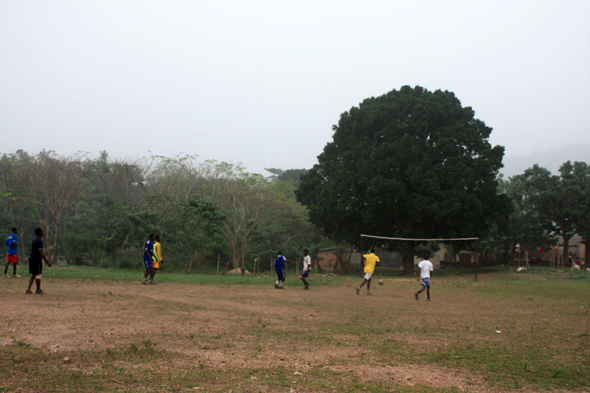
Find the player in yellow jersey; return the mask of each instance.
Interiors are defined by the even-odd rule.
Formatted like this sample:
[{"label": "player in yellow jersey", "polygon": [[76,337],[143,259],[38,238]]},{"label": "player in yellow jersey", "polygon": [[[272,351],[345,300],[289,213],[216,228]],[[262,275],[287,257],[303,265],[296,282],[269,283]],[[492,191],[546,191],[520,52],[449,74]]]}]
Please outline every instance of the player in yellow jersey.
[{"label": "player in yellow jersey", "polygon": [[155,237],[155,241],[153,251],[153,267],[152,272],[150,278],[150,284],[155,284],[153,280],[156,272],[157,271],[155,270],[160,268],[160,264],[163,263],[161,251],[160,235],[156,235]]},{"label": "player in yellow jersey", "polygon": [[363,255],[362,259],[364,262],[364,270],[365,274],[363,282],[359,286],[355,288],[357,295],[361,294],[360,293],[360,289],[367,283],[367,295],[371,295],[370,291],[370,287],[371,279],[375,269],[376,265],[380,263],[379,257],[375,253],[375,249],[371,249],[369,254]]}]

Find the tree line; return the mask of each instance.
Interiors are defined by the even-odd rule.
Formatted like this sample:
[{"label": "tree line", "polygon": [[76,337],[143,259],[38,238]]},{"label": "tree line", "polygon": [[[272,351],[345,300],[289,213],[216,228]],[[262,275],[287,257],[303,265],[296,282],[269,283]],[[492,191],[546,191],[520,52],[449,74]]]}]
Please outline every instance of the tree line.
[{"label": "tree line", "polygon": [[64,156],[48,150],[34,155],[20,150],[14,153],[5,153],[0,156],[0,221],[5,228],[18,227],[22,238],[32,238],[32,232],[38,225],[46,231],[46,254],[54,261],[63,256],[68,264],[106,265],[133,267],[140,263],[143,245],[149,233],[161,234],[168,265],[179,268],[200,267],[220,256],[233,268],[252,267],[256,258],[260,268],[269,268],[268,260],[280,249],[291,255],[299,255],[304,248],[317,249],[326,241],[308,220],[305,209],[294,198],[295,181],[282,175],[283,171],[272,168],[270,178],[246,172],[240,165],[213,161],[199,161],[196,156],[184,155],[170,158],[160,156],[115,158],[102,151],[98,158],[83,154]]},{"label": "tree line", "polygon": [[[561,236],[567,256],[570,237],[578,233],[586,243],[586,262],[590,256],[590,168],[585,162],[563,163],[557,176],[536,165],[517,176],[505,179],[499,174],[505,148],[489,144],[492,129],[476,117],[472,107],[463,107],[453,92],[406,86],[378,97],[370,97],[341,115],[334,128],[333,141],[328,143],[311,170],[269,168],[270,177],[249,173],[239,165],[214,161],[199,161],[196,156],[116,158],[103,151],[98,158],[83,154],[63,156],[47,150],[34,155],[21,150],[0,155],[0,223],[7,229],[16,225],[23,235],[31,237],[34,227],[41,226],[46,232],[47,253],[54,262],[61,255],[71,264],[134,266],[140,264],[143,244],[149,233],[161,234],[168,266],[183,268],[201,267],[221,257],[232,267],[267,267],[278,250],[295,257],[306,247],[314,257],[321,247],[331,246],[337,248],[337,269],[348,270],[351,251],[360,247],[360,234],[409,238],[454,238],[479,237],[478,250],[484,263],[508,262],[518,243],[534,248],[555,244]],[[406,273],[413,273],[415,255],[438,248],[436,244],[379,241],[377,245],[401,252]],[[446,248],[455,254],[462,250],[475,250],[475,243],[449,243]]]}]

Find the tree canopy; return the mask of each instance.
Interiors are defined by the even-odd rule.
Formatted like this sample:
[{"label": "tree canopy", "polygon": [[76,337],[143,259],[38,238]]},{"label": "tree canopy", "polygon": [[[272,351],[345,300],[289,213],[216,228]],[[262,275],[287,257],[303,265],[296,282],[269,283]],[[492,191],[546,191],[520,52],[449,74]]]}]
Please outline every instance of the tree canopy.
[{"label": "tree canopy", "polygon": [[[399,91],[393,90],[382,96],[365,99],[360,105],[341,115],[338,124],[334,126],[333,141],[327,144],[318,158],[318,163],[307,173],[303,174],[296,194],[299,201],[309,208],[311,222],[323,229],[327,237],[359,246],[361,233],[386,236],[409,237],[460,237],[483,235],[492,219],[509,211],[508,197],[497,193],[497,178],[505,148],[498,146],[492,147],[488,140],[492,129],[474,117],[473,108],[463,107],[453,92],[439,90],[432,92],[420,87],[403,86]],[[413,269],[414,243],[410,241],[403,261],[407,272]]]}]

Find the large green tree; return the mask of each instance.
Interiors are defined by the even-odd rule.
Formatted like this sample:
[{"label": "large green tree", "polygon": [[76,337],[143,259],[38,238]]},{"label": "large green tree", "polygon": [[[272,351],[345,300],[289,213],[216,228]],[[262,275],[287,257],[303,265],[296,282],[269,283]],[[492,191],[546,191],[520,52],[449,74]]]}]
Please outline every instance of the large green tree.
[{"label": "large green tree", "polygon": [[[359,246],[361,233],[377,235],[416,238],[461,237],[481,235],[494,218],[508,210],[508,198],[497,193],[497,174],[502,165],[503,146],[492,147],[488,140],[492,129],[474,117],[474,111],[469,107],[464,107],[452,92],[438,90],[433,92],[420,87],[405,86],[381,96],[369,98],[341,115],[338,125],[334,127],[333,141],[327,144],[314,167],[301,177],[300,186],[296,193],[299,201],[309,208],[310,220],[335,240]],[[408,242],[404,257],[404,266],[407,273],[413,272],[414,242]]]},{"label": "large green tree", "polygon": [[524,193],[527,202],[538,215],[546,232],[552,236],[562,236],[564,244],[564,255],[568,255],[569,241],[578,231],[586,239],[587,232],[586,228],[590,228],[588,217],[590,213],[590,170],[585,162],[572,162],[568,161],[559,168],[561,176],[553,175],[546,169],[535,165],[517,177],[522,179],[525,186]]}]

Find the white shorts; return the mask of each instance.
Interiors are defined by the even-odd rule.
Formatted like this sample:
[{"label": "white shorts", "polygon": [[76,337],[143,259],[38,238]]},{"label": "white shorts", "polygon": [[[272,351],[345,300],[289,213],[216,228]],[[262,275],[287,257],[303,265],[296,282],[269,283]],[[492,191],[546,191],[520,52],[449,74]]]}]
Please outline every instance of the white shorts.
[{"label": "white shorts", "polygon": [[370,280],[373,274],[374,273],[365,273],[364,279],[365,278],[366,280]]},{"label": "white shorts", "polygon": [[39,274],[37,275],[35,275],[34,278],[37,279],[41,279],[41,276],[43,275]]}]

